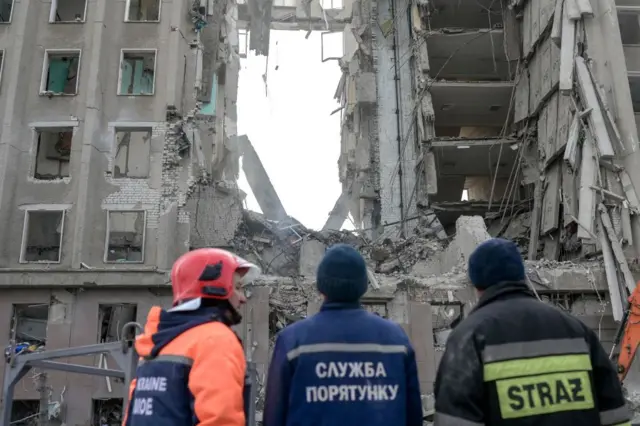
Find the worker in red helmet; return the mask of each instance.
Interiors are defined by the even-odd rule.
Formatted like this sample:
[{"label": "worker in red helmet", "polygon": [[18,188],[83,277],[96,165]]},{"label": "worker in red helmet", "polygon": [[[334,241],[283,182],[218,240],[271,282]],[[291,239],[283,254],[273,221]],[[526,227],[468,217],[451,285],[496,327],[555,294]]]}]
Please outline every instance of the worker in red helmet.
[{"label": "worker in red helmet", "polygon": [[245,426],[243,393],[245,381],[246,361],[240,340],[231,328],[242,320],[239,308],[246,302],[242,287],[260,274],[258,267],[224,250],[208,248],[191,251],[180,257],[173,266],[171,273],[173,296],[173,307],[167,311],[155,306],[150,310],[144,332],[136,340],[135,347],[141,358],[135,377],[131,384],[129,405],[123,422],[123,426]]}]

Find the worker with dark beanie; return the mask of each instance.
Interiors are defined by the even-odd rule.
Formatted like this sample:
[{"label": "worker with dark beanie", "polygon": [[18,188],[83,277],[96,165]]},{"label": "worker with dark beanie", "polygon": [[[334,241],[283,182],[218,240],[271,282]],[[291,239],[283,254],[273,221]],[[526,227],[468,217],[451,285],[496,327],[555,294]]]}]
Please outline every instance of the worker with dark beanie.
[{"label": "worker with dark beanie", "polygon": [[306,425],[329,426],[352,426],[358,424],[370,426],[422,426],[422,408],[415,354],[406,334],[399,325],[368,312],[360,306],[360,300],[367,290],[368,285],[367,266],[361,254],[350,245],[338,244],[328,249],[318,267],[316,285],[324,300],[319,313],[291,325],[280,332],[276,340],[267,378],[265,405],[263,419],[264,426],[291,426]]},{"label": "worker with dark beanie", "polygon": [[527,283],[525,266],[516,243],[498,238],[482,242],[468,259],[468,273],[471,282],[478,292],[480,299],[467,318],[460,322],[450,335],[438,369],[435,385],[435,426],[511,426],[530,425],[561,426],[570,425],[593,426],[630,426],[631,414],[626,405],[616,371],[594,332],[578,319],[553,306],[540,302]]}]

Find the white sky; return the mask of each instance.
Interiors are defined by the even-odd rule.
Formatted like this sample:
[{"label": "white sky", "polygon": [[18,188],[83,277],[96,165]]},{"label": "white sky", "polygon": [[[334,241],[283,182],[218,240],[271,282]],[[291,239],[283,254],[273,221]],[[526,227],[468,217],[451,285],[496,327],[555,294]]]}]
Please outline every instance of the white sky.
[{"label": "white sky", "polygon": [[[321,229],[341,192],[337,163],[340,152],[340,113],[328,115],[340,105],[332,98],[342,73],[336,60],[321,62],[320,32],[314,32],[305,40],[306,31],[275,31],[271,30],[267,79],[268,93],[265,97],[265,85],[263,80],[266,58],[249,52],[248,58],[241,60],[238,101],[238,135],[247,134],[258,154],[288,214],[310,228]],[[247,207],[252,210],[261,211],[243,173],[238,184],[247,194]]]}]

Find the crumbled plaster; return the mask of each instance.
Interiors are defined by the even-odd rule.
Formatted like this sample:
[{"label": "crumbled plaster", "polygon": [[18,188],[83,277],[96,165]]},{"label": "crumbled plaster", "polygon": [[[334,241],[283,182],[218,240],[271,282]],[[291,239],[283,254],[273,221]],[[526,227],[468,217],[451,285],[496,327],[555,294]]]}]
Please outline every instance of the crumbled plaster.
[{"label": "crumbled plaster", "polygon": [[154,229],[158,227],[158,220],[160,212],[160,203],[161,195],[159,190],[150,188],[148,180],[144,179],[117,179],[107,178],[107,182],[118,187],[117,191],[110,194],[102,201],[102,209],[143,208],[147,211],[147,227]]}]

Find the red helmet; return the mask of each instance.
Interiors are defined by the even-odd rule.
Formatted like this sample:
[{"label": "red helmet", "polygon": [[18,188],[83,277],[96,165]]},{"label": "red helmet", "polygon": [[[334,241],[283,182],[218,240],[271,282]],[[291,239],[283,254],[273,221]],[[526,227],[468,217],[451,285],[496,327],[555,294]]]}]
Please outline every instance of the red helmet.
[{"label": "red helmet", "polygon": [[203,248],[194,250],[184,254],[174,263],[171,273],[171,278],[173,294],[173,305],[175,306],[186,301],[201,298],[208,298],[222,300],[227,300],[233,295],[234,289],[233,275],[237,271],[243,274],[243,284],[250,282],[260,274],[260,269],[255,265],[225,250],[213,248]]}]

